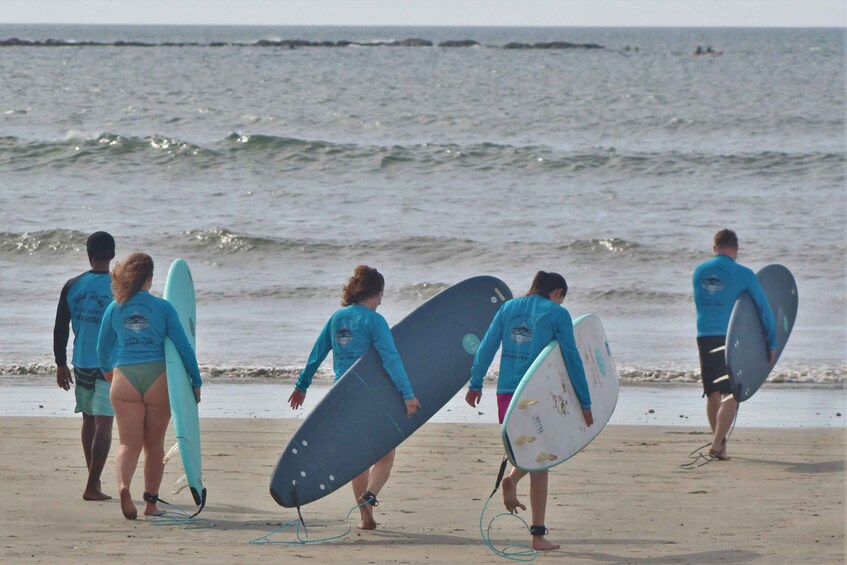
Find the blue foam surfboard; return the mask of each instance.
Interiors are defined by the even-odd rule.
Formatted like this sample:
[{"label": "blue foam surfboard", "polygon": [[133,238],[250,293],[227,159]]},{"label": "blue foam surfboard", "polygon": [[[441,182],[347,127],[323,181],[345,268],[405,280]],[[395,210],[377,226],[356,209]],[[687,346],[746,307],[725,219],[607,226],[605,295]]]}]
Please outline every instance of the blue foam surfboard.
[{"label": "blue foam surfboard", "polygon": [[772,363],[768,362],[767,339],[755,303],[748,293],[743,293],[737,300],[732,312],[727,332],[726,351],[726,359],[733,395],[738,402],[748,400],[762,385],[777,362],[787,342],[793,328],[798,309],[798,292],[794,277],[786,267],[778,264],[772,264],[761,269],[756,275],[767,298],[774,315],[777,331],[778,346],[776,357]]},{"label": "blue foam surfboard", "polygon": [[346,484],[402,442],[427,421],[467,384],[475,353],[482,337],[502,304],[513,297],[510,290],[501,280],[487,275],[468,279],[446,289],[419,307],[392,328],[392,334],[421,408],[410,419],[406,414],[404,401],[385,371],[378,353],[371,347],[338,381],[304,421],[283,452],[273,472],[269,491],[275,501],[285,507],[301,506],[322,498]]},{"label": "blue foam surfboard", "polygon": [[[166,462],[178,451],[185,473],[172,488],[174,494],[189,486],[194,501],[200,508],[197,513],[205,506],[207,492],[202,482],[202,472],[199,413],[190,378],[177,349],[170,339],[166,337],[165,344],[168,389],[172,416],[177,443],[164,458]],[[196,307],[194,281],[187,263],[181,259],[176,259],[170,266],[164,290],[164,296],[175,308],[192,348],[196,349]]]}]

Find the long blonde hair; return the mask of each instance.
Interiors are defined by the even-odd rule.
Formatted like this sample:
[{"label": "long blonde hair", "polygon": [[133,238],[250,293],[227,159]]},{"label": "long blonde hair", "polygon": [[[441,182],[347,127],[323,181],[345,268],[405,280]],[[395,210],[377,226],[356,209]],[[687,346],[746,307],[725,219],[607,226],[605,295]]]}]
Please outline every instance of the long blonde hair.
[{"label": "long blonde hair", "polygon": [[154,265],[152,258],[146,254],[137,252],[131,254],[124,260],[116,264],[111,274],[111,287],[115,299],[119,304],[123,304],[139,292],[153,273]]}]

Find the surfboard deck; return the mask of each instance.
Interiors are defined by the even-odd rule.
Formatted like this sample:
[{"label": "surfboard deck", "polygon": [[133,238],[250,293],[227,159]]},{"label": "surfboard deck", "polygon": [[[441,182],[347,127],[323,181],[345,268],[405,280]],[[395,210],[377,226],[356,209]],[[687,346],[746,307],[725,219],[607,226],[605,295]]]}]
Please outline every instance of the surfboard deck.
[{"label": "surfboard deck", "polygon": [[411,418],[407,417],[404,402],[385,371],[378,353],[372,347],[340,378],[304,421],[282,453],[271,478],[270,492],[275,501],[283,507],[301,506],[322,498],[346,484],[402,442],[428,420],[468,383],[475,352],[482,337],[502,304],[513,297],[510,290],[501,280],[487,275],[468,279],[449,287],[420,306],[392,328],[392,334],[421,408]]},{"label": "surfboard deck", "polygon": [[748,401],[764,383],[783,351],[793,328],[798,310],[799,297],[795,279],[787,268],[778,264],[773,264],[764,267],[756,274],[773,312],[777,330],[778,347],[776,357],[772,363],[768,362],[767,338],[754,301],[748,293],[743,293],[737,300],[732,312],[727,332],[726,351],[726,360],[734,397],[739,402]]},{"label": "surfboard deck", "polygon": [[[170,339],[165,338],[165,348],[168,389],[173,423],[179,452],[185,475],[172,489],[174,495],[187,485],[196,504],[202,508],[206,500],[206,490],[202,482],[202,473],[199,412],[190,378],[176,347]],[[195,288],[190,269],[184,260],[178,258],[172,262],[168,273],[163,295],[175,308],[191,345],[196,350],[196,311]],[[166,458],[166,462],[173,453],[173,449]]]},{"label": "surfboard deck", "polygon": [[554,340],[542,351],[527,371],[516,389],[501,427],[501,435],[508,458],[518,468],[529,471],[543,470],[559,465],[586,447],[603,429],[613,414],[619,395],[619,378],[602,323],[597,316],[590,314],[579,317],[574,323],[574,333],[577,346],[584,367],[592,403],[593,426],[586,426],[581,407],[570,380],[558,342]]}]

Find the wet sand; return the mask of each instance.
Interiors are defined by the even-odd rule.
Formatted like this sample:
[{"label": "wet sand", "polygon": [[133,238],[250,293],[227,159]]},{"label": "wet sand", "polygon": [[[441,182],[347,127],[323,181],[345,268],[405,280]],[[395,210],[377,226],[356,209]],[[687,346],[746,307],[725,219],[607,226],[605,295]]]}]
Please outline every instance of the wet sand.
[{"label": "wet sand", "polygon": [[[275,562],[336,563],[507,563],[486,549],[479,536],[480,512],[493,488],[501,456],[496,424],[427,424],[399,449],[394,471],[375,512],[380,527],[374,532],[359,532],[351,516],[352,531],[335,542],[311,545],[256,545],[248,543],[297,518],[296,510],[278,507],[268,493],[269,478],[277,458],[299,420],[213,419],[203,421],[204,476],[210,499],[201,516],[215,525],[201,530],[123,519],[117,501],[85,502],[81,497],[85,479],[84,462],[79,444],[80,418],[4,418],[0,418],[0,496],[5,510],[0,516],[0,561],[53,563],[176,562],[196,563]],[[540,556],[538,561],[576,564],[627,563],[843,563],[845,558],[845,430],[736,428],[730,443],[731,462],[715,462],[691,471],[679,468],[691,450],[709,441],[707,434],[690,427],[609,425],[585,451],[551,471],[547,521],[549,537],[563,548]],[[345,533],[345,517],[354,501],[348,486],[302,509],[312,540]],[[491,535],[496,547],[530,541],[522,523],[507,516],[495,521]],[[173,496],[167,492],[182,472],[176,459],[167,466],[161,497],[191,508],[188,491]],[[114,461],[118,431],[103,478],[104,491],[116,496]],[[499,491],[485,513],[485,523],[503,510]],[[142,486],[140,468],[132,490],[140,510]],[[292,529],[272,537],[276,541],[295,541]],[[527,480],[518,486],[519,496],[528,503]]]}]

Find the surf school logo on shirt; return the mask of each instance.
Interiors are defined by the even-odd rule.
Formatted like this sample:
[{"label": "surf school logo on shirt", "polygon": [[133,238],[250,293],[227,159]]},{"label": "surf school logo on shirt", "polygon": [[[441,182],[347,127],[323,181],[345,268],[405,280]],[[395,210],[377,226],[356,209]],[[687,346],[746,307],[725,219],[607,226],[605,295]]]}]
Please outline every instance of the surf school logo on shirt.
[{"label": "surf school logo on shirt", "polygon": [[123,327],[136,333],[139,333],[149,327],[149,320],[136,311],[131,315],[124,319]]},{"label": "surf school logo on shirt", "polygon": [[344,347],[345,347],[351,343],[353,339],[353,332],[346,327],[343,327],[335,332],[334,336],[335,342]]},{"label": "surf school logo on shirt", "polygon": [[511,332],[511,339],[518,343],[526,343],[531,341],[533,333],[532,329],[525,325],[521,325],[513,328]]},{"label": "surf school logo on shirt", "polygon": [[702,283],[701,287],[711,294],[714,294],[721,291],[725,288],[725,282],[713,274],[705,279]]}]

